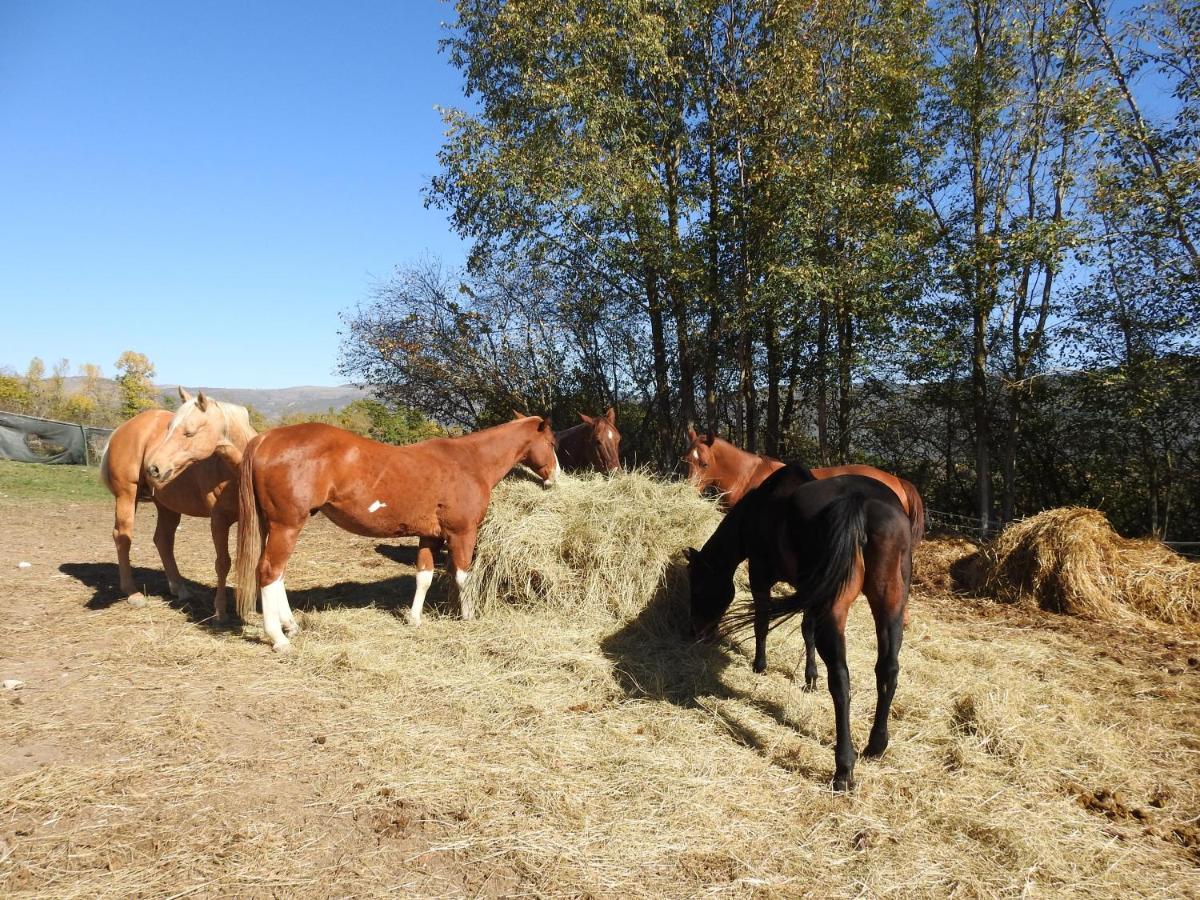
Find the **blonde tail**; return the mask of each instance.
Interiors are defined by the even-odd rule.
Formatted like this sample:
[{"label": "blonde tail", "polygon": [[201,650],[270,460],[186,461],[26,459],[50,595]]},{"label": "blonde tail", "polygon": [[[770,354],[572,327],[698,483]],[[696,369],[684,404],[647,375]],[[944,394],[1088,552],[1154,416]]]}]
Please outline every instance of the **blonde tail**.
[{"label": "blonde tail", "polygon": [[244,623],[255,611],[258,594],[257,571],[265,540],[265,532],[260,521],[258,506],[254,485],[253,464],[257,449],[262,440],[261,436],[257,436],[246,445],[240,465],[238,535],[236,573],[237,613]]}]

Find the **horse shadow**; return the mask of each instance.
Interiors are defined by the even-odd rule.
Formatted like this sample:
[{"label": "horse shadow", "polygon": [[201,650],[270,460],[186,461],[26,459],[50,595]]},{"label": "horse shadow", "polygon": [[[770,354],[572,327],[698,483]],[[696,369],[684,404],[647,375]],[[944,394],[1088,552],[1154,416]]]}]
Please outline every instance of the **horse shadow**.
[{"label": "horse shadow", "polygon": [[[711,703],[734,700],[750,714],[741,717],[730,709],[723,709],[718,717],[720,725],[734,742],[750,748],[777,766],[812,780],[828,779],[827,770],[809,767],[779,749],[776,737],[768,733],[772,726],[785,728],[806,739],[822,740],[820,734],[808,724],[795,720],[781,704],[730,685],[730,676],[736,667],[750,669],[751,661],[736,641],[729,637],[713,643],[697,642],[692,636],[688,605],[687,566],[681,561],[673,561],[662,583],[642,612],[600,641],[601,652],[610,660],[619,685],[629,698],[667,702],[685,709],[709,709]],[[766,728],[754,718],[765,719]]]},{"label": "horse shadow", "polygon": [[[360,608],[371,606],[398,615],[411,607],[416,588],[415,575],[406,573],[383,579],[367,581],[345,581],[332,585],[288,590],[289,603],[294,610],[316,612],[336,608]],[[185,601],[169,595],[166,575],[159,569],[135,567],[133,571],[134,581],[145,595],[162,598],[167,606],[183,614],[190,622],[199,624],[214,621],[213,588],[185,580],[190,594]],[[84,605],[89,610],[105,610],[123,601],[125,597],[120,588],[119,568],[115,562],[62,563],[59,572],[92,589],[93,594]],[[425,609],[442,614],[458,612],[456,595],[450,586],[451,579],[436,576],[426,597]],[[392,562],[415,567],[417,546],[378,544],[375,551]],[[442,552],[435,561],[435,571],[441,574]],[[233,587],[229,586],[230,605],[234,604]]]},{"label": "horse shadow", "polygon": [[[185,579],[190,594],[185,601],[168,594],[168,583],[163,570],[135,566],[132,572],[135,583],[145,595],[161,597],[169,607],[182,613],[193,623],[202,622],[214,616],[211,591]],[[88,610],[105,610],[123,601],[126,597],[120,588],[119,566],[114,562],[95,562],[91,563],[63,563],[58,568],[59,572],[92,589],[94,595],[84,604]]]}]

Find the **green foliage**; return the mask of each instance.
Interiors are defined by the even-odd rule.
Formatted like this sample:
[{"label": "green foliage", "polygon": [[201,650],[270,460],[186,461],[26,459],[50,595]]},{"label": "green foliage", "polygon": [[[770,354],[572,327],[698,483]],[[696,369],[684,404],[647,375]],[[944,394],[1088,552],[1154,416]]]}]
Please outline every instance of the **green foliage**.
[{"label": "green foliage", "polygon": [[116,380],[120,394],[120,414],[123,419],[131,418],[144,410],[154,408],[157,403],[152,379],[155,373],[155,367],[146,355],[132,351],[124,351],[115,364],[118,374]]}]

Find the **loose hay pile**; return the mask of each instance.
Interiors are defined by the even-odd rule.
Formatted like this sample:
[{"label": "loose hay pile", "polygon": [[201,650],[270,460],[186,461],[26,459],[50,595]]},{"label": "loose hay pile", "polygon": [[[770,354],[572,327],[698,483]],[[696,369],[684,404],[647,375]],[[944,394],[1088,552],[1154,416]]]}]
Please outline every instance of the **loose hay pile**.
[{"label": "loose hay pile", "polygon": [[603,613],[621,620],[639,614],[659,589],[676,592],[680,585],[679,551],[688,546],[702,546],[722,517],[715,502],[699,496],[687,482],[665,481],[638,471],[607,477],[601,475],[563,476],[550,491],[525,479],[506,479],[494,490],[486,519],[479,533],[472,578],[465,590],[483,613],[502,604],[568,610],[577,614]]},{"label": "loose hay pile", "polygon": [[1006,602],[1034,605],[1047,610],[1101,620],[1118,621],[1138,614],[1173,624],[1200,624],[1200,566],[1179,556],[1155,541],[1125,539],[1116,534],[1101,511],[1085,508],[1052,509],[1010,526],[981,554],[978,592]]}]

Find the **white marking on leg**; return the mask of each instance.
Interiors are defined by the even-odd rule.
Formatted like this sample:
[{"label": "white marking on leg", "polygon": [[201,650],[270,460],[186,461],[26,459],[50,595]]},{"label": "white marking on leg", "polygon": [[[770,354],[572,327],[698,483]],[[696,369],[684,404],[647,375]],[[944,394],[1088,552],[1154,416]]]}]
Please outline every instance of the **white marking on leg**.
[{"label": "white marking on leg", "polygon": [[282,576],[261,589],[263,613],[263,626],[266,633],[272,642],[274,650],[281,653],[287,652],[292,646],[284,634],[281,622],[282,610],[287,608],[287,603],[283,580]]},{"label": "white marking on leg", "polygon": [[409,620],[412,625],[420,625],[424,599],[433,579],[433,570],[419,570],[416,575],[416,589],[412,606],[409,615]]},{"label": "white marking on leg", "polygon": [[284,633],[289,637],[293,637],[300,631],[300,627],[294,616],[285,592],[281,591],[279,608],[281,623]]},{"label": "white marking on leg", "polygon": [[462,616],[464,620],[472,620],[475,616],[475,609],[473,599],[469,598],[465,593],[465,589],[471,574],[470,570],[457,570],[455,576],[458,589]]},{"label": "white marking on leg", "polygon": [[381,508],[385,508],[387,504],[377,499],[368,507],[368,512],[374,513]]}]

